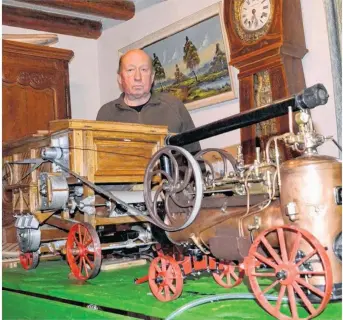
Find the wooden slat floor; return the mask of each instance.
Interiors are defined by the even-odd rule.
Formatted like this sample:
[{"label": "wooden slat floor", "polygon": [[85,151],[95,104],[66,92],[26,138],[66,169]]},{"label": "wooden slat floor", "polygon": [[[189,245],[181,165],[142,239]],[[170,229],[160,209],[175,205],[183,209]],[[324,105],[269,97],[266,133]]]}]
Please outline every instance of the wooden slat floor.
[{"label": "wooden slat floor", "polygon": [[2,243],[2,267],[5,268],[13,268],[18,266],[19,260],[19,247],[18,243]]},{"label": "wooden slat floor", "polygon": [[[182,296],[177,300],[167,303],[158,302],[151,293],[147,283],[136,286],[133,282],[134,278],[143,276],[147,273],[148,265],[130,268],[125,270],[103,271],[95,278],[89,281],[82,283],[68,279],[69,269],[65,261],[48,261],[40,263],[37,269],[28,271],[19,268],[3,269],[3,319],[164,319],[174,311],[189,302],[209,295],[225,293],[249,293],[246,282],[237,287],[230,290],[218,286],[211,277],[203,277],[197,280],[187,281],[184,286]],[[203,305],[187,311],[175,319],[214,319],[243,320],[248,319],[269,320],[274,318],[269,315],[253,300],[246,301],[230,300]],[[322,314],[315,319],[321,320],[336,320],[342,318],[342,303],[331,303]],[[94,305],[103,310],[94,310],[84,307],[88,305]],[[287,303],[281,308],[288,308]]]}]

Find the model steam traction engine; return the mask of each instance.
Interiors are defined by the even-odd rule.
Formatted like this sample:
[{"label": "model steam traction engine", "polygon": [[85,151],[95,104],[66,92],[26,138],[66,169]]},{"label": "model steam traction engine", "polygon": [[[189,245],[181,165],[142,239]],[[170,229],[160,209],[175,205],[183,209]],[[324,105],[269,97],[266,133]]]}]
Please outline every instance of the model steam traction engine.
[{"label": "model steam traction engine", "polygon": [[[271,106],[244,113],[195,130],[169,138],[169,143],[176,145],[190,143],[199,138],[206,138],[214,131],[221,133],[221,128],[237,128],[241,123],[250,124],[276,116],[289,107],[290,129],[288,133],[271,138],[268,142],[265,157],[261,157],[258,149],[254,164],[244,164],[240,151],[237,160],[221,150],[217,151],[223,159],[223,172],[217,177],[212,166],[208,163],[209,172],[200,179],[201,173],[199,167],[192,164],[192,160],[200,160],[208,150],[201,151],[193,158],[179,147],[169,146],[158,151],[149,163],[145,177],[145,200],[150,213],[158,217],[156,206],[159,197],[164,199],[166,214],[160,224],[169,239],[180,250],[172,255],[165,255],[162,251],[151,263],[148,275],[135,281],[140,283],[148,280],[152,292],[159,301],[170,301],[181,295],[184,278],[198,276],[203,272],[211,273],[218,284],[226,288],[231,288],[240,284],[246,273],[252,291],[263,308],[278,319],[307,319],[315,317],[324,309],[329,299],[341,299],[342,215],[341,162],[332,157],[318,155],[316,148],[328,139],[315,132],[308,109],[326,103],[328,96],[324,87],[318,84],[290,100],[280,101]],[[302,155],[294,159],[281,162],[278,146],[282,142]],[[192,224],[176,232],[168,231],[168,225],[175,226],[184,223],[185,217],[195,215],[196,211],[196,216]],[[151,180],[156,175],[163,176],[155,195],[151,195]],[[159,168],[161,156],[167,156],[172,164],[162,172]],[[189,166],[181,171],[177,158],[180,153],[187,158]],[[294,116],[300,132],[293,133],[292,109],[301,111]],[[282,309],[281,304],[285,297],[289,300],[290,311]],[[273,302],[267,300],[267,296],[272,290],[277,293]],[[228,170],[227,163],[231,164],[232,169]]]},{"label": "model steam traction engine", "polygon": [[[323,85],[316,85],[293,97],[247,112],[242,113],[184,133],[167,137],[162,148],[165,131],[155,126],[143,135],[140,126],[129,128],[136,131],[129,137],[117,132],[112,134],[103,122],[100,132],[95,131],[95,122],[67,126],[52,122],[51,146],[43,145],[40,159],[9,158],[5,167],[12,180],[14,167],[31,166],[27,173],[21,175],[21,181],[31,174],[31,180],[26,186],[20,182],[9,184],[5,190],[11,191],[14,212],[18,212],[16,224],[23,266],[27,268],[35,267],[42,240],[52,243],[51,239],[43,239],[44,226],[48,224],[69,231],[67,240],[61,245],[72,271],[78,279],[90,279],[98,273],[101,261],[101,250],[127,248],[134,246],[149,246],[156,242],[151,232],[152,224],[164,230],[168,239],[178,250],[171,255],[159,251],[158,255],[152,262],[147,276],[135,282],[140,283],[148,280],[153,293],[160,301],[169,301],[181,296],[184,278],[210,272],[218,284],[228,289],[240,284],[246,274],[253,292],[263,308],[278,319],[313,318],[323,310],[330,299],[340,299],[342,278],[341,271],[341,162],[331,157],[318,155],[316,148],[327,139],[314,131],[309,110],[327,102],[328,95]],[[265,155],[261,156],[258,150],[254,164],[244,164],[240,151],[237,159],[222,150],[206,149],[193,156],[180,146],[288,113],[290,121],[290,132],[273,138],[268,142]],[[138,192],[140,200],[126,200],[121,192],[111,190],[113,182],[141,181],[143,172],[142,164],[147,165],[145,170],[143,196]],[[114,243],[101,245],[98,234],[105,230],[104,225],[109,227],[111,234],[122,231],[134,233],[133,237]],[[199,164],[208,151],[216,151],[222,157],[223,169],[218,175],[209,162],[205,173]],[[146,143],[150,145],[135,179],[129,172],[138,165],[132,162],[132,155],[137,157],[142,154],[141,144],[137,149],[125,149],[125,142]],[[284,162],[280,157],[277,146],[282,142],[302,155]],[[111,164],[113,155],[129,159],[119,169]],[[30,207],[25,210],[17,209],[18,199],[29,199]],[[294,116],[300,132],[293,133],[292,111],[300,111]],[[271,303],[266,296],[272,289],[277,291],[276,299]],[[291,310],[285,312],[280,305],[286,296]],[[116,169],[117,173],[105,178],[99,172]],[[299,306],[305,306],[306,316],[299,312]],[[151,157],[153,148],[156,153]],[[31,151],[32,158],[37,156]]]}]

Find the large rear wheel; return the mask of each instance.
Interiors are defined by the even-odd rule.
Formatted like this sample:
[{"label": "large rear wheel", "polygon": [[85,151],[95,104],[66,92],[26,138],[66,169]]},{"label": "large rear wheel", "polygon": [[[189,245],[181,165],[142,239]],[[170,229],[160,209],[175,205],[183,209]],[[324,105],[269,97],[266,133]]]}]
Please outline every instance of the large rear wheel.
[{"label": "large rear wheel", "polygon": [[[312,319],[321,313],[325,308],[330,299],[333,283],[332,273],[329,258],[324,248],[314,236],[308,232],[293,226],[283,226],[272,228],[263,232],[256,238],[249,251],[249,262],[247,268],[247,273],[251,288],[261,306],[268,312],[279,320]],[[276,302],[268,301],[266,295],[268,294],[276,294],[277,298]],[[272,246],[270,240],[277,238],[279,243],[278,249]],[[267,266],[267,269],[259,269],[257,261]],[[285,302],[285,297],[289,299]],[[286,306],[281,304],[286,302]]]}]

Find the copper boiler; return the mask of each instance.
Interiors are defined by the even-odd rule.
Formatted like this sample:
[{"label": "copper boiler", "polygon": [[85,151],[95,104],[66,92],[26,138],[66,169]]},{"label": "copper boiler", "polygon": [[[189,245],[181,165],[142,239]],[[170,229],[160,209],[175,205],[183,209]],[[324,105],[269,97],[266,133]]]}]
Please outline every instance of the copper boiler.
[{"label": "copper boiler", "polygon": [[[280,172],[281,180],[281,210],[283,214],[284,223],[287,224],[291,223],[312,233],[326,249],[332,266],[334,284],[341,286],[342,278],[342,274],[341,270],[342,266],[339,254],[335,253],[335,240],[340,238],[339,236],[342,230],[342,212],[341,197],[342,175],[342,166],[341,162],[335,158],[327,156],[322,156],[315,154],[306,154],[295,159],[284,162],[281,166]],[[292,239],[288,239],[287,243],[288,247],[292,245]],[[302,248],[309,251],[309,248]]]}]

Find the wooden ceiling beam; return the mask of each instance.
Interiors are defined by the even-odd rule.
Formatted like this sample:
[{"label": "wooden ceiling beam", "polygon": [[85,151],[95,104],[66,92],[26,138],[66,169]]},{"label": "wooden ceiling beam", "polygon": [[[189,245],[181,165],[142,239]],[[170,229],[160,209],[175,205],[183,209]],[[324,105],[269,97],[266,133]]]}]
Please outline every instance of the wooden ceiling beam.
[{"label": "wooden ceiling beam", "polygon": [[91,1],[85,0],[23,0],[18,0],[16,1],[32,4],[54,8],[73,11],[86,14],[90,14],[112,19],[121,20],[129,20],[134,16],[135,12],[135,5],[132,1],[122,0],[93,0]]},{"label": "wooden ceiling beam", "polygon": [[24,8],[15,7],[6,5],[2,5],[2,24],[10,26],[37,30],[87,38],[96,39],[100,37],[102,29],[102,24],[99,22],[85,19],[50,13]]}]

